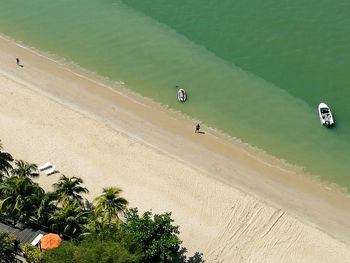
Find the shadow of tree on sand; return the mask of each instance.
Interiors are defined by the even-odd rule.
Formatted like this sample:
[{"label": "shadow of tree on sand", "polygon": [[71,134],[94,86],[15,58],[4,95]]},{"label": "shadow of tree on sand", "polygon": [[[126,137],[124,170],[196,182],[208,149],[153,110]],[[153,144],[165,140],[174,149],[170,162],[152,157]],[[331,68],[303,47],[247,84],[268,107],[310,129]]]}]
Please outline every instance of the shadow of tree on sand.
[{"label": "shadow of tree on sand", "polygon": [[203,263],[205,262],[203,258],[203,253],[197,252],[192,256],[187,258],[185,254],[186,254],[187,250],[188,249],[181,247],[177,255],[177,257],[174,262],[177,263]]}]

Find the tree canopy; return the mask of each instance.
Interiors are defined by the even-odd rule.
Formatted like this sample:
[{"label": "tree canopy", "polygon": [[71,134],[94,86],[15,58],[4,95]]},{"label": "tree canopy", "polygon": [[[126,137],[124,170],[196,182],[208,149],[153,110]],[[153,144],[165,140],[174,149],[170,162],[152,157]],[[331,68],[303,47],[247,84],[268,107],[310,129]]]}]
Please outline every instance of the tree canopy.
[{"label": "tree canopy", "polygon": [[18,177],[13,177],[5,179],[0,185],[0,212],[7,215],[14,220],[14,226],[16,223],[16,221],[20,220],[27,221],[35,212],[38,207],[39,209],[40,200],[44,197],[45,191],[37,184],[32,182],[29,178],[22,176]]},{"label": "tree canopy", "polygon": [[157,214],[153,216],[151,212],[148,211],[140,216],[137,209],[135,208],[129,211],[126,216],[127,220],[127,224],[123,225],[124,231],[131,234],[142,246],[144,253],[143,262],[173,262],[179,252],[181,241],[178,236],[179,233],[178,226],[172,226],[173,219],[171,219],[171,213]]},{"label": "tree canopy", "polygon": [[1,151],[3,150],[1,142],[0,143],[0,179],[3,175],[7,175],[9,174],[9,170],[13,169],[12,168],[11,162],[14,160],[11,154]]},{"label": "tree canopy", "polygon": [[16,166],[11,171],[12,174],[16,176],[32,177],[33,178],[39,176],[38,169],[37,165],[32,163],[27,162],[22,160],[16,160],[15,163]]},{"label": "tree canopy", "polygon": [[62,203],[63,204],[67,202],[75,200],[81,202],[82,202],[83,198],[82,198],[81,194],[85,193],[89,193],[88,189],[80,185],[84,182],[81,178],[73,176],[74,177],[68,177],[64,175],[62,175],[58,181],[58,182],[53,184],[58,201]]},{"label": "tree canopy", "polygon": [[53,213],[49,219],[49,222],[52,223],[51,228],[55,231],[60,233],[64,233],[71,237],[76,237],[80,235],[83,231],[84,227],[88,220],[88,216],[89,212],[83,210],[77,201],[71,201],[63,206],[64,207],[59,208]]},{"label": "tree canopy", "polygon": [[118,213],[123,212],[125,212],[126,208],[127,203],[128,204],[127,200],[122,197],[119,196],[122,191],[120,188],[114,187],[110,187],[108,188],[104,188],[103,191],[102,195],[98,196],[95,200],[96,207],[95,209],[95,213],[102,216],[104,222],[109,223],[110,223],[115,220],[119,220],[119,218]]},{"label": "tree canopy", "polygon": [[57,249],[51,251],[47,251],[44,256],[44,261],[48,263],[68,263],[72,262],[77,263],[93,263],[97,262],[102,263],[141,263],[142,253],[139,246],[132,240],[125,235],[122,235],[117,232],[110,232],[109,235],[101,237],[100,235],[94,234],[84,239],[79,243],[75,244],[71,242],[65,242]]},{"label": "tree canopy", "polygon": [[23,252],[26,259],[27,263],[41,263],[42,261],[43,256],[43,252],[41,252],[39,248],[32,245],[28,243],[25,243],[21,248],[21,249]]},{"label": "tree canopy", "polygon": [[0,231],[0,263],[11,263],[15,262],[15,258],[16,254],[19,250],[18,245],[18,243],[13,235]]}]

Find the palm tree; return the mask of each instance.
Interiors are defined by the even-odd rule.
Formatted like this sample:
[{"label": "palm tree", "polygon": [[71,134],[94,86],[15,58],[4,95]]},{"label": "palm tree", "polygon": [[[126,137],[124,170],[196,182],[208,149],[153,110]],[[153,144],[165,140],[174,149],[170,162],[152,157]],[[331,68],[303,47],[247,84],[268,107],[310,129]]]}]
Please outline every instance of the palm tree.
[{"label": "palm tree", "polygon": [[80,178],[76,177],[67,177],[64,175],[62,175],[59,180],[58,182],[53,184],[55,191],[58,197],[57,201],[62,203],[62,204],[66,203],[70,201],[76,200],[80,203],[81,203],[83,199],[81,195],[79,194],[84,193],[89,193],[88,189],[81,186],[82,182],[84,181]]},{"label": "palm tree", "polygon": [[15,163],[16,167],[12,169],[11,173],[17,176],[32,177],[32,178],[37,177],[39,176],[38,169],[37,165],[21,160],[16,160]]},{"label": "palm tree", "polygon": [[119,188],[115,187],[110,187],[108,188],[104,188],[103,190],[103,194],[97,197],[94,201],[96,205],[95,212],[98,215],[102,215],[103,221],[110,224],[112,220],[116,220],[116,221],[120,220],[118,215],[120,212],[124,212],[128,203],[127,200],[119,196],[119,194],[123,191]]},{"label": "palm tree", "polygon": [[106,237],[110,237],[112,233],[116,233],[119,229],[120,231],[120,226],[119,222],[113,222],[109,223],[105,222],[103,218],[95,213],[91,213],[88,218],[88,221],[84,229],[84,232],[80,235],[80,239],[91,235],[98,235],[102,240]]},{"label": "palm tree", "polygon": [[103,219],[95,214],[97,213],[91,213],[89,217],[89,219],[82,235],[83,236],[85,236],[102,232],[106,225],[102,220]]},{"label": "palm tree", "polygon": [[84,228],[86,223],[87,223],[89,212],[83,210],[78,201],[74,200],[75,201],[69,201],[62,207],[57,210],[54,214],[50,216],[49,221],[52,223],[51,228],[55,231],[61,232],[71,237],[79,236]]},{"label": "palm tree", "polygon": [[57,208],[55,204],[54,203],[57,199],[57,197],[55,193],[47,192],[44,196],[40,201],[40,204],[34,215],[36,222],[37,223],[41,225],[47,226],[51,225],[49,223],[49,219],[51,215],[52,215],[56,212]]},{"label": "palm tree", "polygon": [[14,160],[11,154],[2,151],[2,145],[0,141],[0,177],[6,174],[7,176],[9,172],[12,168],[11,162]]},{"label": "palm tree", "polygon": [[1,214],[5,214],[13,219],[14,226],[18,220],[28,221],[30,217],[34,215],[35,210],[39,207],[40,201],[43,197],[45,193],[43,189],[36,183],[33,183],[29,178],[21,176],[23,177],[15,177],[7,178],[0,186],[0,210]]}]

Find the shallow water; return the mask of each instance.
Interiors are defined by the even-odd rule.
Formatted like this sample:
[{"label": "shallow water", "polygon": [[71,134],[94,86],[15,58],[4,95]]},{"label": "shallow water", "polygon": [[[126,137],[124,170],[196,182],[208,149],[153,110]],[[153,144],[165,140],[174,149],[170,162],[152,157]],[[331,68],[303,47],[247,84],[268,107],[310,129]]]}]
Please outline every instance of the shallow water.
[{"label": "shallow water", "polygon": [[[36,48],[64,58],[85,68],[116,81],[124,81],[128,88],[185,113],[265,151],[296,165],[304,167],[306,171],[346,187],[350,187],[348,156],[350,155],[350,105],[347,101],[350,91],[347,87],[350,77],[347,71],[350,65],[350,51],[347,47],[350,25],[350,2],[321,0],[315,1],[288,0],[274,1],[270,0],[260,1],[227,0],[217,1],[202,0],[180,1],[150,0],[64,0],[58,1],[36,0],[13,0],[0,2],[0,32]],[[317,113],[317,106],[320,101],[326,102],[333,110],[337,125],[334,129],[326,129],[320,125]],[[176,84],[186,89],[189,95],[188,103],[182,104],[176,101]]]}]

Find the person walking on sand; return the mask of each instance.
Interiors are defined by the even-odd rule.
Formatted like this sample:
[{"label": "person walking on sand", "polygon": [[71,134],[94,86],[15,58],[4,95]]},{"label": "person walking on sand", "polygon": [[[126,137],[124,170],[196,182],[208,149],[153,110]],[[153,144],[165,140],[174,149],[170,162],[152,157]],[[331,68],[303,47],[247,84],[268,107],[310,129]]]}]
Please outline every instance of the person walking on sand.
[{"label": "person walking on sand", "polygon": [[195,133],[199,133],[200,129],[200,124],[197,124],[195,128]]},{"label": "person walking on sand", "polygon": [[16,62],[18,66],[23,67],[25,66],[21,64],[20,65],[20,61],[19,58],[16,58]]}]

